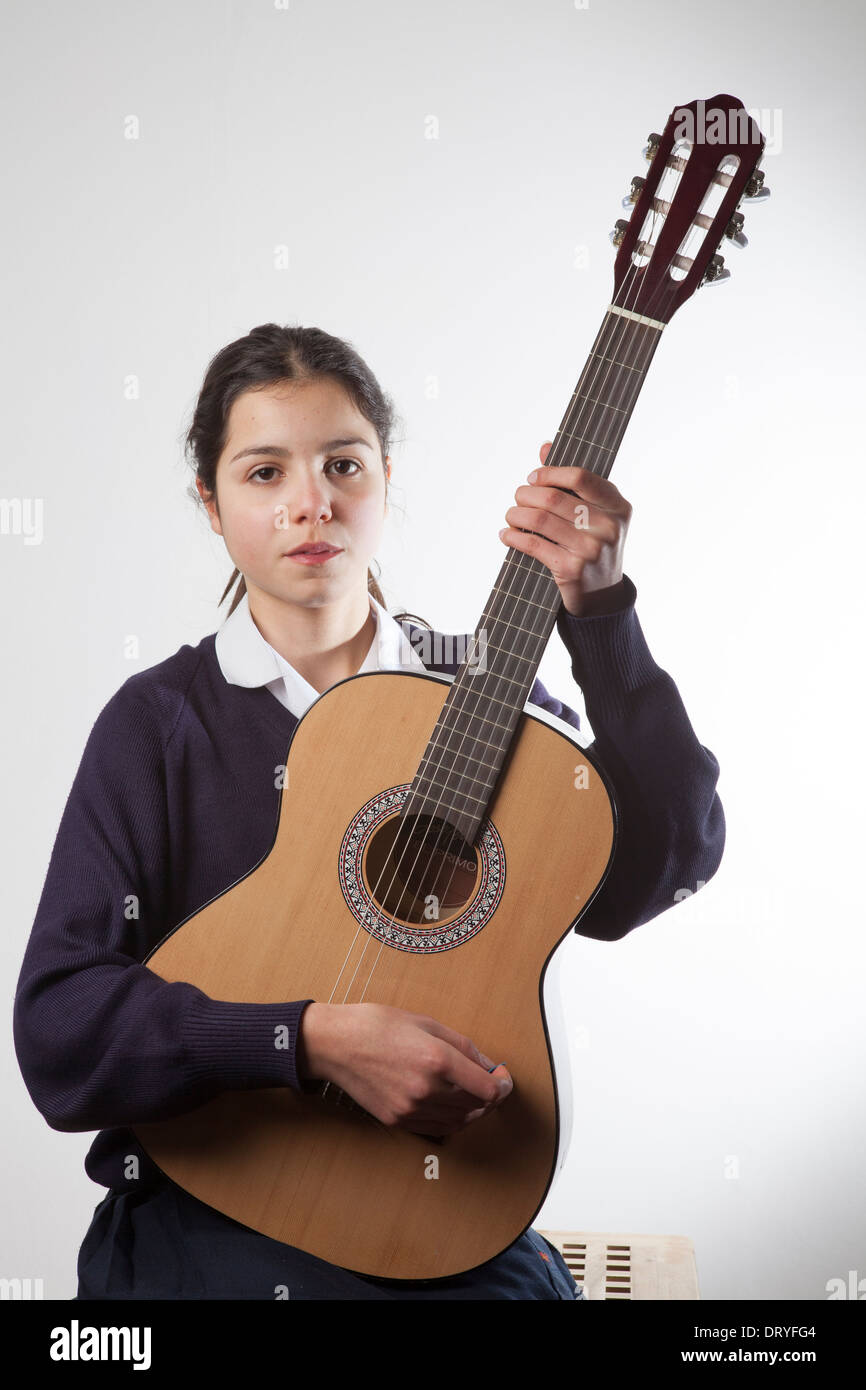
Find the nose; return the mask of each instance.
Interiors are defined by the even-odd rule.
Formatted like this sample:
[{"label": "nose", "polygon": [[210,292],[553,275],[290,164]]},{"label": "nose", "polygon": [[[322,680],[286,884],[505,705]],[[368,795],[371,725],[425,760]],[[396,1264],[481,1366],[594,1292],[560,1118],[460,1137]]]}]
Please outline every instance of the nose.
[{"label": "nose", "polygon": [[282,500],[286,507],[289,518],[293,524],[315,524],[331,519],[330,495],[326,480],[317,474],[309,473],[288,480]]}]

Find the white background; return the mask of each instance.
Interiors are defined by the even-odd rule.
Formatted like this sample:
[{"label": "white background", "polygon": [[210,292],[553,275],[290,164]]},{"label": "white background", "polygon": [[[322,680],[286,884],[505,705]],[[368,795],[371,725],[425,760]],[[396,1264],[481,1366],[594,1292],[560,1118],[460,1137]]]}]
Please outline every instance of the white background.
[{"label": "white background", "polygon": [[[730,91],[761,119],[770,203],[747,214],[748,251],[725,253],[732,281],[689,300],[665,333],[611,479],[635,507],[625,559],[651,652],[676,681],[699,739],[719,757],[728,842],[720,870],[703,891],[616,943],[570,940],[565,1004],[574,1045],[575,1137],[567,1168],[535,1226],[691,1236],[704,1299],[826,1299],[828,1279],[866,1276],[863,984],[860,527],[862,512],[862,11],[838,0],[793,11],[781,0],[701,4],[487,0],[418,4],[248,0],[121,5],[91,2],[5,9],[1,84],[4,197],[2,497],[44,499],[43,541],[1,534],[4,677],[3,969],[7,998],[0,1276],[43,1277],[48,1298],[72,1297],[78,1248],[102,1192],[81,1165],[93,1135],[52,1132],[28,1098],[11,1044],[12,997],[63,805],[94,718],[123,680],[215,630],[231,562],[188,498],[181,443],[207,362],[219,348],[263,321],[316,325],[352,342],[396,401],[403,423],[380,578],[391,612],[407,606],[445,632],[471,632],[502,560],[504,513],[560,421],[612,290],[611,229],[650,130],[661,130],[672,106]],[[581,707],[564,647],[554,631],[539,674],[554,694]],[[123,658],[130,634],[141,642],[138,661]],[[137,141],[123,136],[130,115],[141,123]],[[127,377],[139,378],[140,398],[125,398]]]}]

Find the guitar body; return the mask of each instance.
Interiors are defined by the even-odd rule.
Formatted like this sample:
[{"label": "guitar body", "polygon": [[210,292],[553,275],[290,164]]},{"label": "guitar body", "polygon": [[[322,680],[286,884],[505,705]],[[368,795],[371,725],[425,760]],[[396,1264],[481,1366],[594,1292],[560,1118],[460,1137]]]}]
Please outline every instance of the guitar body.
[{"label": "guitar body", "polygon": [[461,859],[454,891],[431,920],[416,901],[414,918],[392,917],[376,906],[382,851],[452,684],[449,677],[391,671],[356,675],[328,689],[301,718],[291,742],[275,840],[270,852],[243,878],[172,931],[146,961],[166,981],[189,981],[214,999],[262,1004],[311,998],[334,1003],[376,1002],[432,1017],[466,1035],[495,1062],[505,1061],[515,1086],[505,1103],[458,1134],[436,1140],[382,1125],[357,1107],[285,1087],[230,1092],[171,1120],[134,1126],[141,1143],[168,1177],[198,1199],[248,1227],[361,1274],[396,1279],[438,1279],[471,1269],[499,1254],[530,1225],[544,1199],[558,1165],[561,1117],[541,985],[551,956],[592,900],[611,865],[615,835],[615,806],[603,773],[579,742],[537,717],[522,714],[474,850],[474,869]]}]

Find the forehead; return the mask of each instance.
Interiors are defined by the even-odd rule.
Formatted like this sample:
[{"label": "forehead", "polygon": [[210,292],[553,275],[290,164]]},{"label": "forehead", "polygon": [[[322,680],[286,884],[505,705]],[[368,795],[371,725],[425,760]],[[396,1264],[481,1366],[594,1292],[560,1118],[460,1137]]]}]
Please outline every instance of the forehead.
[{"label": "forehead", "polygon": [[377,443],[375,428],[358,410],[342,385],[331,378],[321,378],[311,381],[286,382],[243,392],[233,403],[229,413],[226,447],[246,442],[247,435],[262,435],[261,443],[314,443],[321,437],[351,433]]}]

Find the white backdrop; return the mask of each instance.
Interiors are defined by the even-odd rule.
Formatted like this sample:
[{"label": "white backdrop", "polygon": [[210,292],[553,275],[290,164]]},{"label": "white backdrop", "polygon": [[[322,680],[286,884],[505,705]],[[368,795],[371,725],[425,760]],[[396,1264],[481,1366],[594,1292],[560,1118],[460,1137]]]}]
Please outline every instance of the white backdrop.
[{"label": "white backdrop", "polygon": [[[862,614],[856,533],[862,508],[862,11],[838,0],[797,11],[781,0],[645,5],[632,0],[442,0],[434,6],[383,0],[226,0],[122,6],[90,1],[5,10],[0,98],[6,208],[2,270],[3,498],[41,502],[39,543],[6,518],[0,541],[4,630],[3,956],[7,1041],[3,1054],[2,1277],[42,1277],[47,1298],[73,1297],[77,1251],[102,1190],[87,1179],[81,1162],[93,1136],[50,1131],[26,1094],[11,1042],[12,997],[62,808],[95,715],[127,677],[216,629],[231,562],[190,501],[180,446],[207,362],[220,347],[263,321],[317,325],[352,342],[396,401],[404,426],[394,462],[395,495],[379,564],[390,610],[408,607],[445,632],[471,632],[501,562],[503,514],[558,425],[611,293],[611,229],[647,138],[676,104],[731,91],[757,116],[767,138],[768,205],[746,214],[750,249],[726,253],[733,281],[692,298],[666,331],[612,477],[635,508],[624,559],[652,654],[676,681],[699,739],[718,756],[728,832],[723,865],[705,890],[615,944],[572,938],[565,972],[576,1108],[573,1152],[536,1226],[690,1235],[704,1299],[827,1299],[830,1279],[866,1276],[863,1088],[860,692]],[[539,674],[554,693],[581,707],[565,650],[555,631]],[[123,658],[130,634],[141,643],[137,661]]]}]

